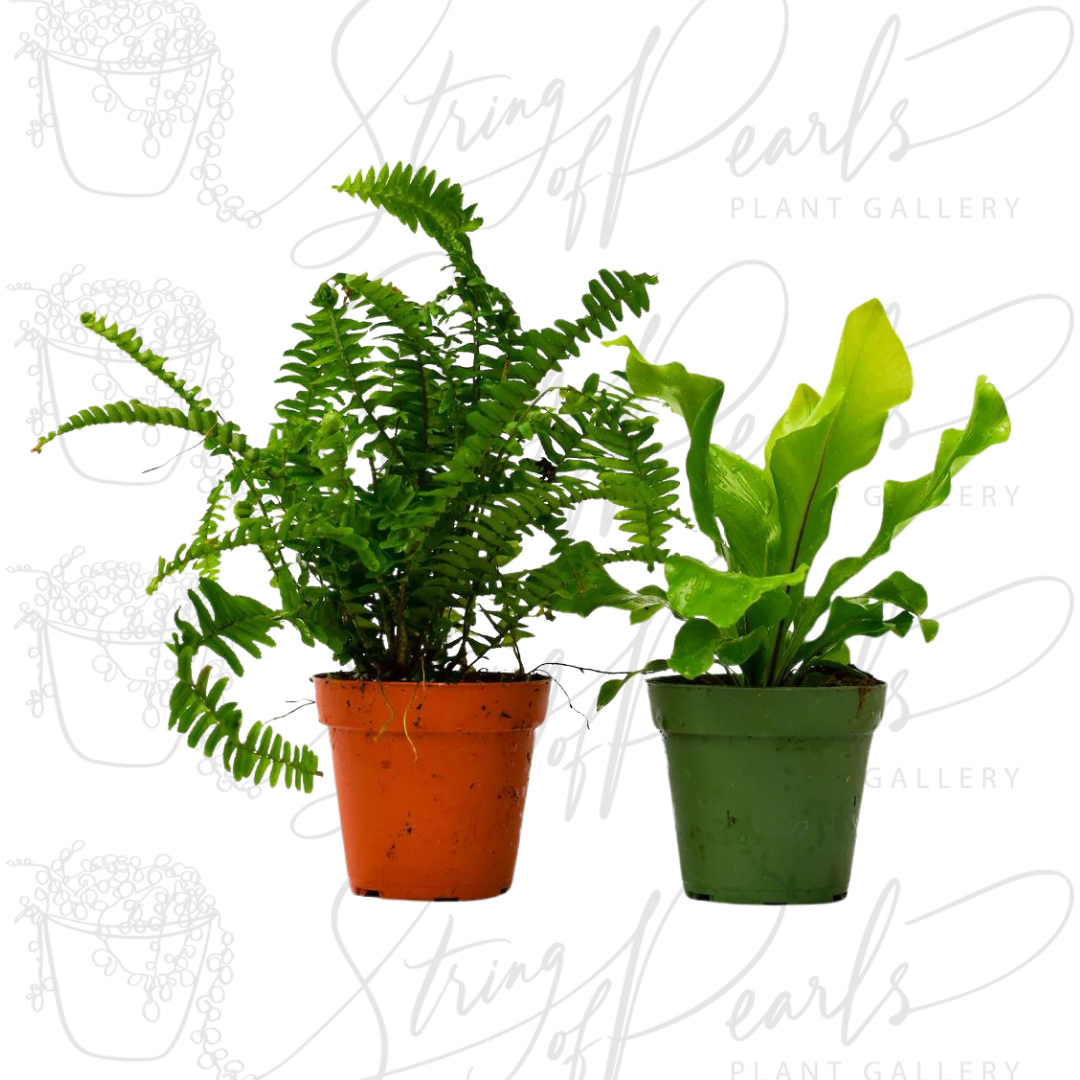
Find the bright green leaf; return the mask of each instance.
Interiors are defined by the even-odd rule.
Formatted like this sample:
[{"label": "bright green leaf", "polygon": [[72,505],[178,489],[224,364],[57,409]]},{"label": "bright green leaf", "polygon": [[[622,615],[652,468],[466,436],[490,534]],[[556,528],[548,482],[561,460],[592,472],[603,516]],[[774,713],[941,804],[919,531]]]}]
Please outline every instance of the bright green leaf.
[{"label": "bright green leaf", "polygon": [[765,575],[767,568],[767,553],[780,534],[771,488],[764,471],[735,453],[712,444],[708,448],[707,473],[712,512],[720,519],[731,556],[729,566],[733,569],[755,576]]},{"label": "bright green leaf", "polygon": [[665,564],[665,572],[668,582],[668,599],[673,611],[685,617],[704,617],[720,629],[733,626],[757,600],[773,590],[799,584],[805,579],[807,566],[801,566],[791,573],[761,577],[753,577],[735,572],[717,570],[696,559],[683,556],[671,556]]},{"label": "bright green leaf", "polygon": [[760,649],[766,645],[771,638],[770,629],[761,625],[747,634],[722,640],[716,650],[716,659],[718,663],[729,667],[743,665]]},{"label": "bright green leaf", "polygon": [[827,536],[838,485],[843,478],[868,464],[877,452],[888,413],[911,395],[912,371],[904,349],[879,301],[873,300],[852,311],[847,319],[830,381],[822,398],[802,423],[776,438],[772,446],[768,470],[776,491],[780,537],[769,557],[769,570],[783,573],[812,560]]},{"label": "bright green leaf", "polygon": [[623,587],[604,569],[601,558],[590,543],[580,542],[571,547],[552,563],[537,573],[559,577],[565,583],[553,593],[549,604],[553,610],[587,616],[600,607],[611,607],[634,612],[655,609],[664,605],[663,592],[651,591],[639,592]]},{"label": "bright green leaf", "polygon": [[715,650],[721,639],[720,629],[707,619],[695,618],[683,623],[676,636],[669,661],[670,667],[685,678],[692,680],[708,671],[713,664]]},{"label": "bright green leaf", "polygon": [[787,409],[773,429],[765,445],[764,453],[767,471],[770,466],[773,447],[778,439],[805,425],[821,400],[821,396],[812,388],[805,384],[799,384]]},{"label": "bright green leaf", "polygon": [[646,361],[628,336],[624,335],[616,339],[603,341],[604,346],[619,345],[628,348],[626,371],[631,388],[636,395],[662,401],[683,417],[689,430],[693,429],[695,419],[705,403],[715,395],[723,393],[724,385],[720,380],[708,376],[692,374],[680,363],[675,362],[663,365],[654,365]]},{"label": "bright green leaf", "polygon": [[1008,439],[1011,427],[1004,401],[995,387],[982,376],[978,376],[972,411],[964,429],[948,429],[942,433],[934,468],[931,472],[915,480],[903,482],[888,480],[884,485],[882,521],[877,534],[863,555],[840,560],[831,566],[819,591],[806,613],[800,616],[800,625],[811,626],[824,611],[836,590],[873,560],[888,552],[895,537],[921,513],[939,506],[948,498],[953,476],[973,458],[990,447]]},{"label": "bright green leaf", "polygon": [[606,680],[599,689],[596,707],[598,712],[611,702],[626,683],[637,675],[657,672],[669,669],[669,664],[667,660],[655,659],[650,661],[641,669],[618,678]]}]

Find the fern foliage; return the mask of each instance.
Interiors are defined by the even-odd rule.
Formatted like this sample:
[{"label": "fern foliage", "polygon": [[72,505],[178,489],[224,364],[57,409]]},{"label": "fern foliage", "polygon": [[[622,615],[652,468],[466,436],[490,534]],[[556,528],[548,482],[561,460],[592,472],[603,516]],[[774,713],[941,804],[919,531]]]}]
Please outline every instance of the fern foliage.
[{"label": "fern foliage", "polygon": [[[201,587],[190,595],[195,621],[180,620],[171,646],[179,666],[169,722],[210,755],[219,749],[232,773],[310,790],[318,761],[308,748],[291,746],[258,722],[242,733],[240,707],[224,700],[229,677],[214,680],[194,657],[215,652],[236,677],[242,674],[241,655],[258,656],[278,627],[292,624],[307,644],[322,643],[353,677],[384,680],[467,679],[498,649],[517,650],[535,616],[550,615],[556,597],[609,588],[604,565],[618,561],[663,562],[667,532],[677,518],[675,470],[661,457],[652,415],[637,404],[624,380],[603,381],[594,373],[571,385],[562,367],[630,317],[648,312],[653,274],[604,270],[586,285],[578,311],[539,328],[524,328],[509,296],[487,279],[476,263],[472,236],[483,222],[456,183],[402,164],[349,177],[337,188],[433,239],[447,256],[445,287],[427,300],[408,296],[393,283],[361,273],[336,273],[318,286],[277,379],[284,390],[265,445],[254,445],[201,391],[169,372],[166,359],[144,349],[135,329],[120,329],[95,312],[82,316],[85,326],[133,358],[175,394],[174,406],[119,402],[84,409],[38,441],[36,452],[60,435],[103,424],[142,423],[179,427],[200,435],[206,452],[222,458],[222,472],[193,537],[160,561],[150,591],[169,575],[195,568]],[[227,552],[254,547],[266,562],[281,602],[275,607],[227,592],[219,580]],[[613,502],[622,544],[606,552],[572,538],[568,516],[590,499]],[[529,536],[547,542],[547,556],[531,568],[519,565]],[[594,605],[587,599],[571,609],[584,614]]]},{"label": "fern foliage", "polygon": [[212,666],[206,665],[195,675],[194,660],[204,649],[219,655],[237,677],[245,672],[237,649],[258,659],[262,648],[275,645],[269,631],[280,624],[281,615],[252,598],[231,595],[211,579],[201,579],[199,592],[190,589],[187,594],[196,612],[197,627],[175,615],[178,631],[167,645],[177,658],[177,679],[170,697],[169,727],[187,735],[187,744],[194,748],[201,744],[206,757],[222,746],[224,766],[238,781],[252,775],[257,784],[269,772],[269,784],[274,787],[284,771],[286,785],[310,792],[318,769],[318,757],[306,747],[293,746],[268,726],[256,721],[243,736],[241,710],[235,703],[221,701],[230,679],[223,675],[212,682]]}]

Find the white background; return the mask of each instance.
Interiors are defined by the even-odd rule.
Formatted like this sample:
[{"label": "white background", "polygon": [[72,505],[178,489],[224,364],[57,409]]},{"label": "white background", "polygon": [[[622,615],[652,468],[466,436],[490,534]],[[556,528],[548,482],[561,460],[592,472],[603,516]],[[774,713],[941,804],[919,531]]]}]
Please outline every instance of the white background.
[{"label": "white background", "polygon": [[[2,401],[8,490],[4,552],[5,761],[0,1004],[11,1076],[214,1076],[649,1077],[1042,1078],[1075,1071],[1075,712],[1072,619],[1076,252],[1073,22],[1065,10],[992,3],[677,3],[313,2],[288,8],[205,0],[208,60],[173,65],[193,86],[182,114],[139,116],[140,76],[71,65],[61,30],[78,26],[77,4],[44,35],[45,5],[4,5],[0,33],[14,59],[4,67],[5,232],[3,312],[9,350]],[[729,387],[714,439],[752,456],[800,380],[823,389],[846,312],[875,295],[889,308],[915,367],[915,395],[889,424],[878,461],[845,482],[823,566],[863,548],[877,526],[880,483],[927,472],[942,428],[967,413],[976,376],[985,372],[1007,396],[1014,435],[961,472],[949,504],[914,524],[875,573],[900,568],[928,586],[939,639],[868,642],[861,662],[892,687],[886,720],[875,739],[850,895],[844,903],[787,910],[693,903],[682,897],[664,762],[640,685],[594,718],[595,679],[562,668],[549,719],[539,735],[515,887],[502,899],[453,906],[360,900],[348,894],[330,778],[311,797],[235,785],[166,731],[160,642],[172,593],[147,601],[139,581],[195,529],[209,464],[191,450],[157,471],[184,444],[131,429],[77,433],[34,458],[25,453],[57,415],[146,387],[138,375],[73,348],[78,313],[92,303],[196,368],[230,417],[259,439],[273,415],[276,368],[319,281],[337,271],[384,273],[415,297],[438,288],[431,244],[330,189],[358,169],[403,159],[460,181],[489,224],[474,237],[477,259],[533,326],[576,316],[584,285],[601,266],[659,273],[652,314],[627,328],[647,354],[721,376]],[[672,629],[657,619],[638,634],[615,612],[539,626],[527,656],[617,669],[662,653]],[[240,687],[249,718],[276,716],[304,697],[327,658],[285,642]],[[125,875],[143,876],[157,860],[163,890],[195,899],[191,926],[170,906],[167,939],[104,940],[89,930],[124,920]],[[94,857],[115,856],[104,916],[69,905]],[[278,723],[330,759],[312,707]],[[226,583],[268,598],[261,572],[238,558]],[[761,156],[782,128],[803,145],[815,114],[819,125],[803,153]],[[612,355],[596,345],[572,373],[611,370]],[[578,536],[615,541],[599,514],[584,515]],[[120,0],[91,9],[115,21],[126,14]],[[143,148],[148,118],[157,138],[156,157]]]}]

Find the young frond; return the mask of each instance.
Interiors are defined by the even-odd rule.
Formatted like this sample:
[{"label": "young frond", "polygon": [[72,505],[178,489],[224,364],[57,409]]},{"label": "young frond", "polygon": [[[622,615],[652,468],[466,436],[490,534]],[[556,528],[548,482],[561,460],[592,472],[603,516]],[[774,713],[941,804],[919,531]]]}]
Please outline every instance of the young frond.
[{"label": "young frond", "polygon": [[465,207],[461,187],[445,179],[436,186],[434,172],[423,166],[414,172],[412,166],[399,163],[392,170],[386,163],[377,175],[373,168],[349,178],[334,188],[385,210],[415,232],[418,226],[442,248],[460,270],[473,269],[471,240],[467,234],[481,227],[483,219],[475,216],[476,205]]}]

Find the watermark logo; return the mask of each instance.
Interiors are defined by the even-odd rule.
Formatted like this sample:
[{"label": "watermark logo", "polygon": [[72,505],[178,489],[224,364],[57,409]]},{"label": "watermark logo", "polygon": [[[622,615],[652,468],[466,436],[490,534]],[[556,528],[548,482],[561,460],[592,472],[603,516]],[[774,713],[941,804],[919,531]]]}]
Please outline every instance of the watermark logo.
[{"label": "watermark logo", "polygon": [[[1006,877],[932,907],[903,915],[901,881],[892,878],[866,906],[849,912],[839,940],[830,939],[809,961],[823,966],[807,977],[775,970],[766,960],[800,929],[787,927],[791,910],[781,906],[733,939],[726,931],[714,939],[701,923],[679,917],[687,899],[655,890],[628,911],[625,925],[610,918],[586,955],[560,940],[532,942],[527,953],[495,927],[472,928],[441,907],[428,903],[391,933],[372,933],[367,915],[350,902],[347,882],[338,890],[331,907],[332,936],[357,983],[283,1060],[261,1075],[270,1075],[287,1062],[307,1067],[333,1022],[351,1008],[370,1036],[357,1048],[356,1073],[371,1078],[393,1074],[475,1067],[482,1062],[498,1072],[533,1074],[545,1064],[575,1080],[597,1073],[614,1080],[630,1069],[643,1040],[663,1043],[678,1026],[708,1023],[711,1059],[717,1070],[733,1064],[731,1050],[771,1030],[827,1028],[843,1048],[855,1045],[868,1031],[909,1024],[918,1031],[920,1014],[989,991],[1033,963],[1053,946],[1071,917],[1075,891],[1067,876],[1055,870],[1031,870]],[[1010,919],[1023,910],[1031,932],[1000,955],[987,950],[980,918],[992,911]],[[388,965],[405,984],[391,1010],[382,999]],[[948,955],[941,950],[940,935],[951,934]]]},{"label": "watermark logo", "polygon": [[[1015,507],[1020,485],[969,484],[959,483],[952,486],[950,497],[941,504],[941,508],[957,507],[964,508],[976,507],[997,509],[998,507],[1011,509]],[[863,491],[863,499],[866,505],[874,507],[881,507],[883,499],[883,485],[870,485]]]},{"label": "watermark logo", "polygon": [[[61,0],[40,0],[34,30],[22,33],[20,50],[35,66],[29,84],[38,99],[27,133],[35,147],[53,133],[63,166],[73,181],[93,193],[134,197],[159,195],[172,188],[185,166],[219,219],[257,226],[334,161],[345,161],[344,172],[357,169],[353,144],[359,135],[370,145],[368,166],[400,158],[416,166],[472,157],[475,182],[513,172],[523,180],[504,213],[488,212],[488,229],[504,222],[535,191],[566,204],[565,250],[573,249],[586,221],[596,225],[601,248],[612,242],[629,182],[706,148],[718,150],[733,182],[740,183],[760,168],[787,164],[803,155],[836,156],[841,181],[850,183],[872,162],[902,163],[910,154],[989,125],[1025,106],[1052,82],[1071,52],[1074,30],[1069,12],[1057,7],[1020,8],[903,54],[899,40],[926,35],[906,30],[897,14],[867,34],[866,54],[844,62],[853,84],[849,111],[827,117],[813,110],[806,120],[765,132],[753,125],[753,110],[777,77],[789,49],[805,47],[805,40],[792,36],[789,4],[762,5],[750,34],[764,47],[735,84],[702,85],[688,78],[705,60],[695,49],[732,38],[731,14],[698,0],[677,23],[624,33],[614,53],[628,57],[596,100],[582,100],[572,79],[554,76],[538,91],[506,93],[509,72],[455,67],[454,43],[463,25],[451,0],[429,18],[419,17],[400,69],[381,86],[351,85],[345,74],[353,47],[387,10],[359,0],[343,16],[330,37],[330,67],[355,122],[319,154],[316,168],[254,211],[222,181],[221,142],[232,113],[232,71],[223,65],[217,40],[196,6],[183,0],[99,0],[72,8]],[[939,130],[942,98],[958,85],[954,76],[942,90],[940,69],[980,48],[991,49],[1007,34],[1026,36],[1037,62],[1030,73],[993,68],[1008,85],[990,106],[969,90],[948,114],[956,126]],[[939,196],[892,196],[858,202],[865,218],[989,217],[988,198],[1003,217],[1007,193],[985,193],[947,209]],[[302,235],[290,253],[296,265],[321,266],[322,243],[343,244],[331,262],[363,246],[385,215],[376,209],[344,220],[336,218]],[[702,118],[678,145],[667,145],[668,124],[658,123],[656,101],[672,98]],[[803,213],[804,201],[796,196],[761,212],[774,220]],[[730,203],[730,215],[751,205],[740,195]],[[843,196],[830,197],[833,217]],[[449,167],[460,178],[460,162]]]},{"label": "watermark logo", "polygon": [[842,196],[780,196],[773,198],[731,196],[729,203],[730,220],[757,220],[780,221],[807,220],[838,220],[855,215],[874,220],[900,221],[919,220],[1015,220],[1020,198],[984,196],[980,197],[964,196],[954,198],[936,197],[871,196],[857,203]]},{"label": "watermark logo", "polygon": [[26,859],[9,860],[7,866],[32,873],[33,891],[21,897],[17,922],[26,919],[34,931],[28,947],[37,968],[26,997],[34,1011],[42,1011],[51,999],[66,1039],[82,1053],[118,1061],[152,1061],[170,1055],[187,1027],[198,1049],[198,1066],[221,1080],[238,1077],[244,1067],[219,1046],[221,1006],[232,977],[232,934],[222,927],[220,914],[197,870],[162,854],[145,864],[138,856],[113,855],[79,856],[86,844],[79,839],[46,864]]},{"label": "watermark logo", "polygon": [[232,71],[224,65],[214,36],[195,5],[184,0],[100,0],[71,6],[63,0],[35,1],[36,24],[31,32],[23,32],[17,56],[26,55],[36,68],[28,83],[36,96],[36,109],[26,133],[35,149],[42,147],[52,132],[61,162],[72,182],[94,194],[150,198],[170,190],[188,163],[191,177],[199,183],[199,202],[214,207],[219,220],[239,220],[257,226],[259,217],[221,182],[221,140],[232,113]]},{"label": "watermark logo", "polygon": [[[197,584],[197,575],[190,573],[172,579],[150,597],[144,591],[150,576],[137,562],[84,559],[85,549],[78,546],[44,570],[24,564],[8,567],[9,572],[32,576],[34,597],[21,603],[16,628],[23,628],[34,637],[27,654],[35,666],[35,682],[25,703],[36,720],[52,708],[65,743],[76,756],[93,765],[122,768],[152,768],[166,763],[185,739],[167,733],[169,702],[176,670],[175,659],[165,644],[175,629],[174,612],[189,620],[194,617],[186,592]],[[261,790],[248,778],[238,783],[214,761],[200,756],[197,767],[201,776],[213,776],[218,791],[240,791],[255,799]],[[197,659],[200,666],[209,665],[216,677],[224,674],[224,663],[206,651]]]}]

